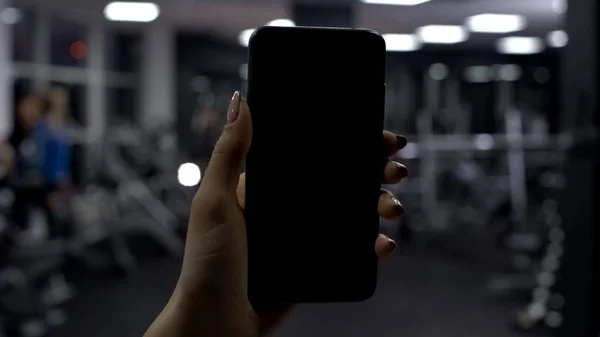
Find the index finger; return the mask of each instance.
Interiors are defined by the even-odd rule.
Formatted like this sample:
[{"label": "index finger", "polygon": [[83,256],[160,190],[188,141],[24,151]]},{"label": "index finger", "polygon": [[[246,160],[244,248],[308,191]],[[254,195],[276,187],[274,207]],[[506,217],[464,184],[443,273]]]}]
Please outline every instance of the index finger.
[{"label": "index finger", "polygon": [[383,141],[384,151],[386,158],[391,156],[406,146],[408,142],[405,136],[397,135],[388,131],[383,131]]}]

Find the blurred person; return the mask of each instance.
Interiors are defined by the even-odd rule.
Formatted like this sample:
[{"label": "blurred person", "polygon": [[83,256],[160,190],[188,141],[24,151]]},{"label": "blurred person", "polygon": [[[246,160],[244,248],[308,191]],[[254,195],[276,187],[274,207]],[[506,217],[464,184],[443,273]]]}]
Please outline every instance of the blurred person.
[{"label": "blurred person", "polygon": [[18,147],[18,157],[15,175],[15,199],[13,207],[13,222],[22,229],[27,229],[29,220],[29,214],[33,206],[40,207],[44,213],[50,237],[57,237],[63,235],[62,227],[56,219],[55,213],[60,197],[68,191],[69,181],[70,153],[70,145],[66,121],[68,117],[68,94],[62,89],[56,88],[50,90],[43,99],[35,98],[36,105],[23,104],[20,111],[23,121],[23,140]]},{"label": "blurred person", "polygon": [[28,229],[29,215],[32,206],[40,207],[48,217],[47,221],[51,223],[54,220],[47,201],[47,193],[43,182],[42,165],[45,140],[39,130],[43,116],[43,101],[40,97],[31,95],[20,101],[17,108],[17,122],[9,141],[14,153],[14,163],[10,178],[10,183],[14,190],[15,197],[12,211],[12,221],[22,230]]},{"label": "blurred person", "polygon": [[46,97],[47,103],[47,109],[45,118],[42,124],[42,131],[46,133],[45,157],[43,165],[44,178],[50,189],[60,193],[68,191],[70,187],[70,172],[71,150],[70,132],[68,126],[68,121],[70,117],[68,105],[69,101],[69,97],[67,91],[61,88],[55,88],[50,90]]},{"label": "blurred person", "polygon": [[[229,337],[257,337],[267,335],[285,318],[291,307],[281,306],[264,310],[255,310],[248,301],[246,287],[247,255],[245,224],[243,212],[245,196],[245,174],[241,174],[244,159],[250,145],[252,130],[248,105],[236,91],[227,113],[227,123],[215,147],[203,180],[192,203],[184,260],[180,276],[172,296],[163,310],[146,332],[145,337],[190,337],[194,336]],[[378,208],[380,216],[390,219],[398,218],[404,211],[399,201],[389,192],[382,192]],[[407,168],[386,158],[382,183],[396,183],[408,174]],[[385,131],[383,137],[386,156],[391,156],[406,145],[406,138]],[[388,257],[396,248],[396,243],[380,233],[374,247],[380,258]]]},{"label": "blurred person", "polygon": [[[71,150],[70,133],[68,127],[68,121],[70,117],[68,103],[69,105],[69,96],[67,91],[61,88],[52,88],[45,96],[46,109],[44,117],[36,131],[44,141],[44,158],[42,164],[42,174],[44,182],[44,187],[47,194],[47,202],[52,213],[55,214],[60,204],[61,199],[68,195],[71,189],[70,178]],[[53,218],[48,224],[51,237],[56,237],[64,235],[63,225]]]}]

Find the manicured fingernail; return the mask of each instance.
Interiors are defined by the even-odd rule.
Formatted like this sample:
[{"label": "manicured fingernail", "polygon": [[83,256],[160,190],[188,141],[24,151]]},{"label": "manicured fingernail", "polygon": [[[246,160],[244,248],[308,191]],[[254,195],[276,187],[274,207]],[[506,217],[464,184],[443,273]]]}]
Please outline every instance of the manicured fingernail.
[{"label": "manicured fingernail", "polygon": [[239,114],[240,106],[240,92],[236,91],[233,95],[227,114],[227,120],[228,124],[235,122]]},{"label": "manicured fingernail", "polygon": [[397,249],[398,245],[397,244],[393,239],[389,238],[388,239],[390,246],[390,251],[392,252]]},{"label": "manicured fingernail", "polygon": [[395,165],[396,165],[401,177],[403,178],[407,177],[409,173],[408,169],[404,166],[398,163],[395,163]]},{"label": "manicured fingernail", "polygon": [[398,199],[394,198],[392,200],[394,207],[399,215],[401,215],[405,213],[405,209],[403,205],[402,205]]},{"label": "manicured fingernail", "polygon": [[398,144],[401,149],[405,147],[408,143],[408,141],[406,137],[400,135],[396,135],[396,137]]}]

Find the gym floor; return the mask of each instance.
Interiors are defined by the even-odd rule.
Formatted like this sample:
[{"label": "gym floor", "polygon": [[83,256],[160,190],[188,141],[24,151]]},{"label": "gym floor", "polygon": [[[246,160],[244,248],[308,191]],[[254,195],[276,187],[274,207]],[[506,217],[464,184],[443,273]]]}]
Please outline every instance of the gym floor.
[{"label": "gym floor", "polygon": [[[286,337],[329,336],[362,337],[414,336],[425,337],[455,337],[474,336],[501,337],[520,336],[508,324],[515,311],[516,306],[511,300],[488,296],[484,288],[486,273],[479,268],[475,268],[467,263],[448,258],[444,259],[420,252],[404,250],[382,265],[378,290],[374,298],[363,303],[347,304],[302,305],[298,307],[292,317],[282,328],[277,336]],[[50,336],[73,337],[84,334],[88,337],[114,336],[127,337],[140,337],[166,302],[178,276],[179,261],[166,258],[158,258],[144,263],[127,278],[89,277],[78,285],[79,294],[65,308],[69,316],[68,323],[52,332]],[[322,320],[327,316],[327,324]]]}]

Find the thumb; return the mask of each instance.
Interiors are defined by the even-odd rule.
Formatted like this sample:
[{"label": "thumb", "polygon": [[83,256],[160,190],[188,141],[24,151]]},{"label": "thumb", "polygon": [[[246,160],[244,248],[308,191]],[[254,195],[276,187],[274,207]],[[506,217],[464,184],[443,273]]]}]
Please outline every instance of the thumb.
[{"label": "thumb", "polygon": [[230,189],[235,192],[246,154],[251,144],[252,130],[250,111],[247,102],[241,98],[240,92],[236,91],[233,96],[227,112],[227,124],[224,128],[220,137],[216,144],[205,174],[204,183],[220,188]]}]

